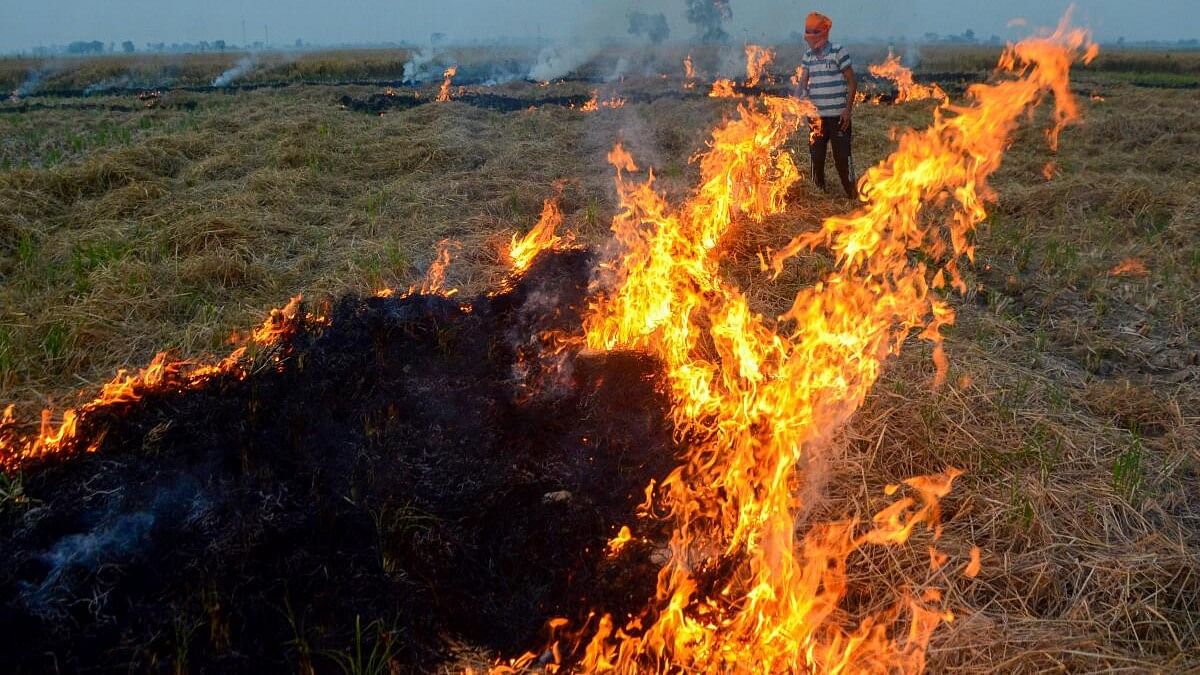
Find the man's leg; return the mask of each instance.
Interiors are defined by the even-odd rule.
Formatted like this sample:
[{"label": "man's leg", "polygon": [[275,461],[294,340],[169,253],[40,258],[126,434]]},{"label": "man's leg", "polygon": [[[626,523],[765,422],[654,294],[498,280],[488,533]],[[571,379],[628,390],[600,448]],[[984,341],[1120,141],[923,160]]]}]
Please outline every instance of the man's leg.
[{"label": "man's leg", "polygon": [[852,157],[851,152],[852,130],[852,123],[844,130],[840,128],[840,120],[833,125],[831,141],[833,148],[834,163],[846,195],[851,199],[858,200],[858,194],[856,186],[857,178],[852,172]]},{"label": "man's leg", "polygon": [[825,175],[825,164],[829,137],[827,132],[828,128],[823,117],[810,120],[811,130],[809,142],[812,176],[815,185],[824,192],[826,188]]}]

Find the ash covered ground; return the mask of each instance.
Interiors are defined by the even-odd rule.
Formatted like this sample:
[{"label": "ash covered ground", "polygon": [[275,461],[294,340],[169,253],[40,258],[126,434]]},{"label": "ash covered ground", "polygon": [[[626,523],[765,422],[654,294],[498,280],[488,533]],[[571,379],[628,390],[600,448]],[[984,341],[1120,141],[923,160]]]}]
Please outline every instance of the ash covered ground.
[{"label": "ash covered ground", "polygon": [[542,255],[508,291],[465,304],[438,295],[383,298],[342,297],[329,309],[329,327],[299,325],[277,346],[255,357],[255,366],[245,380],[226,375],[184,392],[155,394],[83,419],[82,443],[104,436],[98,452],[32,466],[24,474],[25,507],[0,513],[0,645],[11,673],[167,671],[182,665],[191,672],[329,671],[360,642],[418,670],[432,669],[447,656],[447,644],[466,642],[505,654],[536,645],[542,624],[553,616],[583,617],[588,609],[635,613],[653,593],[648,545],[608,559],[604,546],[620,525],[633,522],[647,484],[671,470],[674,454],[657,364],[635,353],[541,359],[535,337],[551,329],[578,333],[592,256],[584,250]]}]

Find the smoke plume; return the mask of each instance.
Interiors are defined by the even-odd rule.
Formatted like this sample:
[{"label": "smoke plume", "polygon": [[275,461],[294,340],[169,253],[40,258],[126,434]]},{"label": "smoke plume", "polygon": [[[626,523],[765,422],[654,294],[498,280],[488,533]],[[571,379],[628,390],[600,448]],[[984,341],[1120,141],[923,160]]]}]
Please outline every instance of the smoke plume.
[{"label": "smoke plume", "polygon": [[418,83],[441,77],[444,69],[434,65],[436,53],[433,46],[425,46],[410,57],[409,61],[404,64],[403,78],[406,83]]},{"label": "smoke plume", "polygon": [[238,60],[236,64],[222,73],[214,79],[211,86],[216,87],[225,87],[249,73],[257,66],[258,60],[257,55],[251,54],[245,56]]},{"label": "smoke plume", "polygon": [[628,15],[629,24],[628,33],[634,36],[643,36],[655,45],[662,43],[669,35],[669,27],[665,16],[662,12],[652,15],[640,12],[633,12]]},{"label": "smoke plume", "polygon": [[554,45],[544,48],[539,54],[537,61],[529,72],[529,78],[544,82],[563,77],[585,63],[601,50],[596,43],[584,42],[570,45]]},{"label": "smoke plume", "polygon": [[722,27],[723,22],[732,18],[732,11],[729,0],[686,0],[687,10],[686,14],[688,22],[697,25],[699,41],[707,43],[719,43],[727,41],[728,35]]}]

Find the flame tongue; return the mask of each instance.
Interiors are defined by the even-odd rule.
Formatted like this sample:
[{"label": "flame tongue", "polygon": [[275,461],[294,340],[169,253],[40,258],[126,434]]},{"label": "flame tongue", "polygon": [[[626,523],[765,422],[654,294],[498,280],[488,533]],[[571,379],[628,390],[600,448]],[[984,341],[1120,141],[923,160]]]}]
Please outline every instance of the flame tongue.
[{"label": "flame tongue", "polygon": [[877,77],[891,80],[895,83],[897,90],[895,101],[899,102],[933,99],[944,101],[949,97],[935,82],[926,86],[915,82],[912,71],[901,64],[899,55],[894,55],[890,49],[888,56],[882,64],[873,64],[868,66],[869,73]]},{"label": "flame tongue", "polygon": [[513,235],[509,248],[508,253],[513,271],[519,273],[524,271],[538,254],[545,250],[556,247],[564,239],[556,233],[557,228],[563,223],[563,218],[555,199],[545,199],[543,205],[543,210],[539,220],[531,230],[523,237],[517,235]]},{"label": "flame tongue", "polygon": [[715,81],[709,94],[710,97],[719,98],[730,98],[738,96],[735,90],[733,81],[728,79],[723,78]]},{"label": "flame tongue", "polygon": [[[50,409],[42,410],[40,429],[36,435],[24,437],[19,433],[13,405],[8,406],[0,417],[0,470],[14,470],[29,462],[52,455],[83,451],[91,452],[97,450],[104,437],[82,438],[77,436],[81,419],[95,412],[136,402],[148,394],[179,391],[202,384],[223,373],[245,378],[247,347],[242,346],[218,362],[206,364],[173,358],[171,352],[160,352],[151,360],[150,364],[132,375],[121,369],[113,379],[104,385],[96,398],[76,408],[64,410],[60,424],[54,425]],[[296,295],[285,307],[272,310],[265,321],[248,335],[249,343],[257,347],[265,347],[278,344],[303,321],[313,324],[326,322],[326,318],[301,313],[301,295]]]},{"label": "flame tongue", "polygon": [[774,60],[774,51],[768,48],[761,47],[756,45],[746,45],[745,50],[747,64],[746,69],[747,73],[746,86],[751,88],[756,87],[762,81],[767,67]]},{"label": "flame tongue", "polygon": [[[799,237],[771,259],[775,271],[801,250],[825,244],[835,253],[838,268],[816,286],[802,290],[778,325],[751,311],[741,293],[718,275],[718,242],[737,214],[758,218],[783,209],[783,194],[799,177],[787,154],[778,152],[805,112],[792,100],[764,98],[765,113],[742,104],[739,117],[714,132],[711,150],[701,158],[702,185],[692,200],[675,209],[653,190],[653,178],[633,185],[618,173],[617,184],[622,209],[612,227],[623,252],[602,270],[608,293],[597,300],[586,323],[588,346],[598,349],[640,349],[656,354],[666,364],[678,430],[692,441],[685,462],[651,495],[656,510],[674,521],[670,560],[660,573],[658,598],[647,622],[618,627],[602,620],[582,656],[585,669],[793,670],[822,672],[920,670],[931,631],[953,616],[933,606],[941,597],[935,589],[900,603],[908,608],[907,635],[894,634],[895,613],[869,616],[851,631],[832,620],[846,588],[846,557],[863,545],[903,543],[919,524],[937,531],[938,499],[949,491],[958,470],[906,482],[916,497],[902,497],[865,527],[854,522],[813,526],[797,548],[793,521],[800,466],[817,455],[863,400],[885,363],[913,329],[940,346],[939,327],[952,321],[952,310],[928,292],[947,276],[961,289],[955,258],[973,254],[966,235],[986,215],[982,205],[992,195],[985,185],[1020,118],[1049,91],[1057,95],[1053,137],[1076,113],[1066,82],[1071,61],[1095,55],[1084,32],[1067,29],[1065,21],[1055,34],[1010,47],[1000,66],[1019,78],[970,89],[971,104],[937,113],[930,129],[904,134],[895,153],[864,177],[865,206],[853,216],[829,218],[818,232]],[[911,250],[921,250],[942,269],[910,261]],[[941,195],[951,196],[936,214],[930,211]]]},{"label": "flame tongue", "polygon": [[452,79],[457,74],[457,66],[451,66],[445,69],[443,82],[440,86],[438,94],[436,98],[436,102],[444,102],[450,100],[450,90]]}]

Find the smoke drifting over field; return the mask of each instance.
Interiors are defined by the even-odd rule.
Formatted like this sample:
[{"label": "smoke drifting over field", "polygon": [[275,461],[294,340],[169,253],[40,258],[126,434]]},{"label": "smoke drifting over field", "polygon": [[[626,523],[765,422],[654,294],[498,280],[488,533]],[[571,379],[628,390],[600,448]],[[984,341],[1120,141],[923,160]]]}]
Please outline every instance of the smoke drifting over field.
[{"label": "smoke drifting over field", "polygon": [[252,54],[242,58],[232,67],[225,71],[211,82],[213,87],[223,87],[228,85],[250,72],[256,67],[258,60],[256,55]]}]

